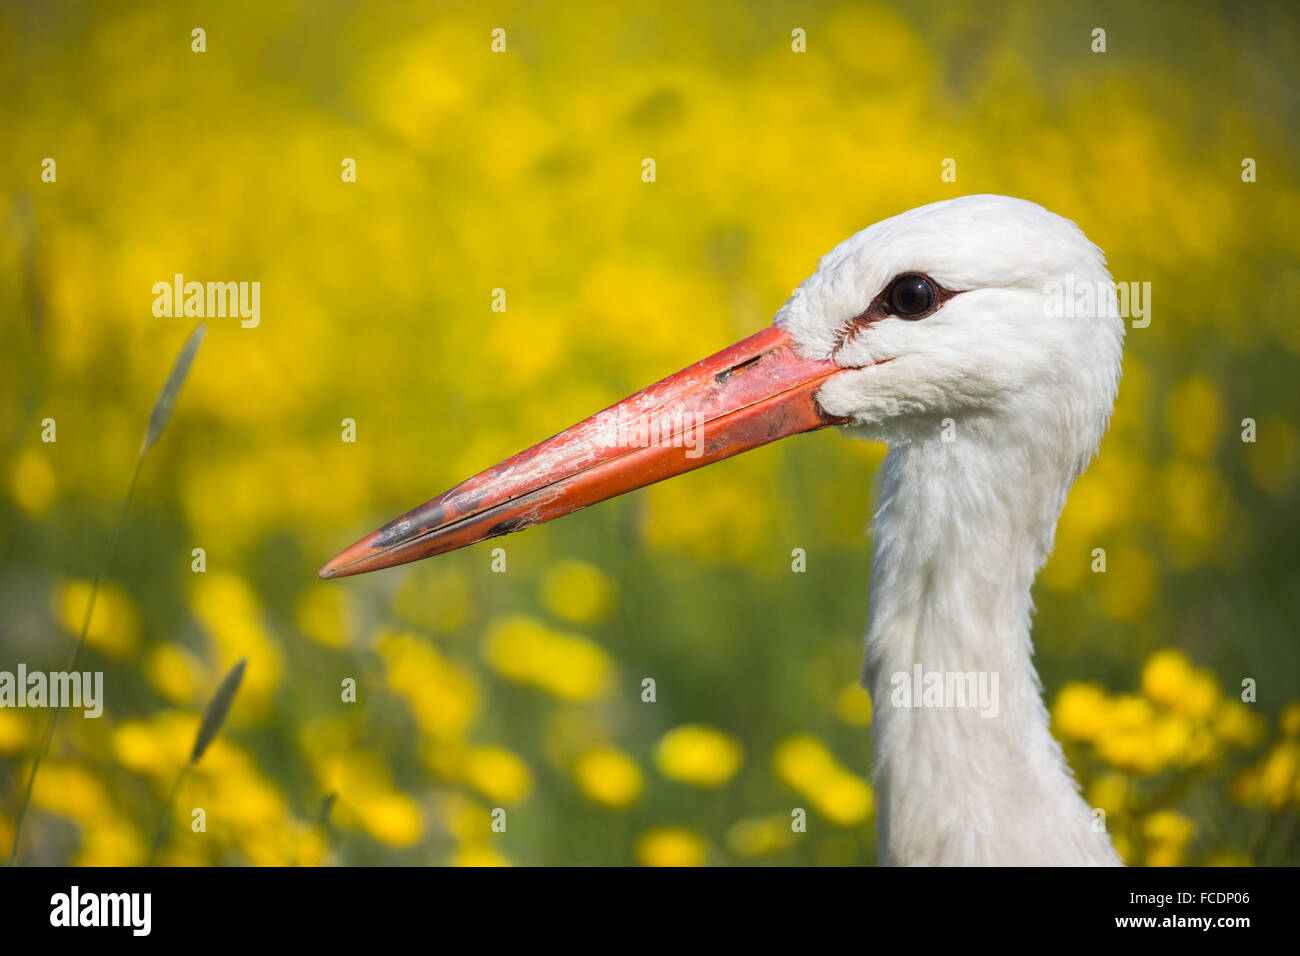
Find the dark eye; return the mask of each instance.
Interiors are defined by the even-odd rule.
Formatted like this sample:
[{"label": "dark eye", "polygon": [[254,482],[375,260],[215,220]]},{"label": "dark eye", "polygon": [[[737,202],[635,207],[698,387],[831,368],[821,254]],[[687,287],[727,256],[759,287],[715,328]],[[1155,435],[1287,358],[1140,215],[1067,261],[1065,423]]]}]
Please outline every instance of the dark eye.
[{"label": "dark eye", "polygon": [[930,280],[920,274],[905,274],[895,279],[887,290],[885,301],[890,311],[897,316],[906,318],[923,316],[932,309],[936,300],[936,291]]}]

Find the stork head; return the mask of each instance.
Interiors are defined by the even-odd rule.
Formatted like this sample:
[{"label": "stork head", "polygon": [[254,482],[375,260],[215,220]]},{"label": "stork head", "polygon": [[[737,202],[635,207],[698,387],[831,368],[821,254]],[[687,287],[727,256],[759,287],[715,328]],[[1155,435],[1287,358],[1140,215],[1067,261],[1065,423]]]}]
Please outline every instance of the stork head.
[{"label": "stork head", "polygon": [[894,443],[926,440],[947,417],[987,433],[1046,429],[1086,462],[1101,439],[1118,384],[1124,328],[1103,254],[1073,223],[1027,200],[976,194],[916,208],[867,228],[831,251],[776,315],[775,324],[789,332],[801,356],[827,359],[846,369],[819,388],[816,398],[824,413],[849,419],[861,435]]},{"label": "stork head", "polygon": [[[1024,435],[1026,429],[1050,429],[1070,470],[1081,470],[1101,438],[1117,386],[1123,331],[1102,254],[1072,223],[1028,201],[984,194],[943,201],[876,223],[835,248],[778,312],[772,326],[679,372],[426,502],[343,551],[320,570],[322,578],[350,575],[416,560],[541,523],[600,501],[796,433],[836,424],[892,443],[925,440],[945,417],[960,418],[985,435]],[[1094,315],[1060,307],[1064,296],[1083,286],[1093,286]]]}]

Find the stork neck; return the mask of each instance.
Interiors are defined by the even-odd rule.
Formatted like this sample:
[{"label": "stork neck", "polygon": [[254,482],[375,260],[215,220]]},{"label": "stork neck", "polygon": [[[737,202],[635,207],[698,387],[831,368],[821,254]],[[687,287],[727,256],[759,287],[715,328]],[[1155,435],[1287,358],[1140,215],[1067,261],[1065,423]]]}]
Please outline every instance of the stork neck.
[{"label": "stork neck", "polygon": [[971,439],[901,444],[892,448],[884,464],[880,504],[875,523],[865,681],[871,691],[882,860],[898,863],[1026,864],[1116,862],[1107,838],[1093,832],[1092,820],[1051,732],[1032,658],[1030,627],[1032,581],[1047,553],[1071,477],[1062,465],[1033,457],[1031,442],[1011,447]]}]

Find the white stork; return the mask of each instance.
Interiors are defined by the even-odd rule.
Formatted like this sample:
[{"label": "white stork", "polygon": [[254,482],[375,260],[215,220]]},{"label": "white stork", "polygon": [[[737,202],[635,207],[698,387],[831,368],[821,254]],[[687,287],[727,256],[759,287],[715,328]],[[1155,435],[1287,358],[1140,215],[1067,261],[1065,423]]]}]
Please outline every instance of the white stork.
[{"label": "white stork", "polygon": [[[1119,380],[1124,329],[1103,254],[1074,224],[1026,200],[978,194],[934,203],[877,223],[837,246],[776,314],[773,325],[478,475],[370,534],[331,560],[320,572],[326,579],[393,566],[509,533],[786,436],[834,424],[857,436],[888,443],[875,526],[863,684],[871,691],[881,860],[893,864],[1054,865],[1119,864],[1118,856],[1082,797],[1053,735],[1032,658],[1030,584],[1052,548],[1055,526],[1073,481],[1087,467],[1107,426]],[[1101,291],[1092,315],[1053,306],[1052,293],[1084,286]],[[977,679],[997,692],[992,708],[955,692]],[[937,695],[907,693],[914,679]]]}]

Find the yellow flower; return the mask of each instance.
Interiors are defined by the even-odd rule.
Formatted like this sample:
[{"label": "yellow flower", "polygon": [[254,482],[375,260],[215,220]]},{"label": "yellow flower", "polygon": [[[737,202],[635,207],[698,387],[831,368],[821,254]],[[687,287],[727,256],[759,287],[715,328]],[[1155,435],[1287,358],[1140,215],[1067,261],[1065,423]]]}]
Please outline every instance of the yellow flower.
[{"label": "yellow flower", "polygon": [[601,647],[581,636],[554,632],[534,619],[521,615],[515,615],[498,620],[490,628],[484,642],[484,654],[490,666],[504,677],[517,682],[532,685],[563,699],[581,701],[605,697],[611,689],[615,672],[613,661]]},{"label": "yellow flower", "polygon": [[1129,791],[1129,782],[1123,775],[1115,773],[1106,773],[1099,776],[1089,787],[1087,793],[1089,801],[1093,807],[1103,809],[1109,817],[1119,816],[1126,807]]},{"label": "yellow flower", "polygon": [[575,763],[573,773],[580,789],[585,796],[597,803],[616,808],[627,807],[637,799],[642,789],[643,779],[641,771],[635,762],[621,751],[611,747],[595,747],[581,754]]},{"label": "yellow flower", "polygon": [[238,722],[241,715],[257,714],[269,705],[271,696],[278,684],[283,667],[283,654],[279,642],[264,625],[260,602],[253,588],[242,578],[232,573],[211,571],[196,576],[192,601],[196,612],[206,625],[219,650],[220,666],[223,672],[241,658],[248,659],[248,666],[231,710],[231,721]]},{"label": "yellow flower", "polygon": [[177,644],[166,643],[153,646],[148,652],[144,666],[145,673],[151,685],[171,703],[181,705],[190,704],[195,700],[202,675],[202,664],[189,650]]},{"label": "yellow flower", "polygon": [[541,582],[541,597],[546,607],[557,616],[579,624],[591,624],[606,618],[613,604],[613,588],[607,576],[596,566],[583,562],[570,560],[560,562],[548,569]]},{"label": "yellow flower", "polygon": [[1152,701],[1171,708],[1178,704],[1194,676],[1194,669],[1186,656],[1180,650],[1166,649],[1153,653],[1147,660],[1142,670],[1141,681],[1142,692]]},{"label": "yellow flower", "polygon": [[1111,712],[1110,703],[1104,688],[1094,683],[1069,682],[1060,689],[1054,703],[1052,715],[1058,730],[1067,736],[1086,741],[1095,741],[1108,727]]},{"label": "yellow flower", "polygon": [[12,476],[12,486],[15,501],[31,518],[39,520],[45,516],[56,491],[56,481],[54,471],[46,455],[29,448],[24,450],[18,457],[15,463]]},{"label": "yellow flower", "polygon": [[708,847],[705,839],[693,831],[682,827],[658,827],[645,832],[638,837],[635,846],[635,856],[642,865],[660,867],[686,867],[703,865],[707,857]]},{"label": "yellow flower", "polygon": [[1152,812],[1143,823],[1143,836],[1150,841],[1184,845],[1189,842],[1195,832],[1195,826],[1191,820],[1175,811],[1166,809]]},{"label": "yellow flower", "polygon": [[[114,658],[124,658],[134,650],[138,640],[139,623],[134,604],[125,591],[106,581],[101,581],[86,638],[86,645]],[[74,580],[63,584],[57,591],[54,607],[57,617],[66,631],[75,636],[80,633],[92,589],[92,581]]]},{"label": "yellow flower", "polygon": [[511,804],[524,799],[532,788],[532,776],[527,764],[517,756],[505,748],[495,746],[471,747],[464,760],[464,776],[467,781],[489,799],[501,804]]},{"label": "yellow flower", "polygon": [[1296,787],[1300,773],[1300,742],[1283,739],[1264,758],[1258,769],[1257,783],[1259,796],[1272,807],[1276,809],[1297,798]]},{"label": "yellow flower", "polygon": [[394,847],[408,847],[418,843],[422,832],[422,823],[418,808],[410,797],[400,792],[393,791],[365,798],[357,807],[366,830],[377,840]]},{"label": "yellow flower", "polygon": [[32,795],[33,805],[70,818],[90,827],[98,824],[103,810],[110,805],[107,791],[96,776],[87,768],[72,763],[54,763],[47,758],[36,775]]},{"label": "yellow flower", "polygon": [[701,787],[715,788],[724,784],[734,776],[742,763],[742,750],[739,740],[704,724],[683,725],[668,732],[660,740],[656,749],[656,764],[664,775],[677,781]]},{"label": "yellow flower", "polygon": [[1159,810],[1149,815],[1143,824],[1143,834],[1147,842],[1147,864],[1151,866],[1176,866],[1184,863],[1186,847],[1195,833],[1195,825],[1186,817],[1172,810]]},{"label": "yellow flower", "polygon": [[148,853],[148,848],[142,834],[129,822],[113,815],[88,827],[79,853],[75,861],[75,866],[88,867],[113,867],[136,866],[143,863]]},{"label": "yellow flower", "polygon": [[431,736],[440,740],[455,739],[472,724],[480,708],[480,691],[472,674],[450,663],[430,644],[412,635],[386,635],[378,641],[377,649],[385,662],[389,687],[406,700],[422,729]]},{"label": "yellow flower", "polygon": [[452,793],[445,796],[439,801],[439,812],[442,824],[455,839],[464,845],[478,845],[489,839],[493,833],[492,827],[493,821],[492,814],[473,799],[461,794]]},{"label": "yellow flower", "polygon": [[1260,715],[1252,712],[1248,705],[1236,699],[1228,698],[1220,706],[1214,718],[1214,728],[1219,737],[1228,743],[1244,749],[1254,749],[1262,744],[1267,735],[1267,721]]},{"label": "yellow flower", "polygon": [[510,865],[509,860],[494,850],[482,844],[470,844],[459,847],[453,855],[450,862],[452,866],[461,867],[505,867]]},{"label": "yellow flower", "polygon": [[855,826],[866,820],[874,810],[874,795],[868,783],[840,765],[821,741],[810,735],[794,735],[781,742],[774,753],[773,763],[776,774],[785,784],[808,799],[823,817],[840,826]]},{"label": "yellow flower", "polygon": [[[199,725],[199,716],[172,712],[162,712],[147,720],[121,722],[112,732],[111,746],[114,757],[121,766],[133,772],[150,776],[160,785],[169,785],[189,757]],[[210,760],[211,754],[206,752],[204,760]]]},{"label": "yellow flower", "polygon": [[869,693],[856,682],[851,682],[844,685],[834,698],[833,709],[837,717],[847,725],[859,727],[866,727],[870,725],[872,716],[872,703]]},{"label": "yellow flower", "polygon": [[1285,706],[1279,719],[1279,726],[1283,735],[1289,737],[1300,737],[1300,702],[1292,702]]},{"label": "yellow flower", "polygon": [[17,713],[8,708],[0,708],[0,754],[12,755],[18,753],[27,746],[29,742],[27,721]]},{"label": "yellow flower", "polygon": [[296,606],[296,621],[300,630],[311,639],[327,647],[341,647],[345,645],[354,624],[352,610],[348,602],[347,593],[344,589],[322,583],[312,585],[301,595]]}]

